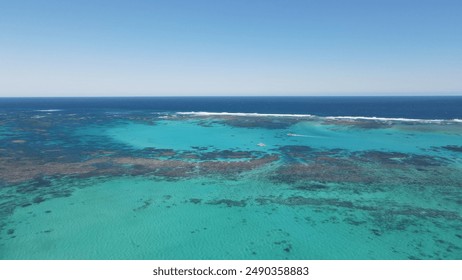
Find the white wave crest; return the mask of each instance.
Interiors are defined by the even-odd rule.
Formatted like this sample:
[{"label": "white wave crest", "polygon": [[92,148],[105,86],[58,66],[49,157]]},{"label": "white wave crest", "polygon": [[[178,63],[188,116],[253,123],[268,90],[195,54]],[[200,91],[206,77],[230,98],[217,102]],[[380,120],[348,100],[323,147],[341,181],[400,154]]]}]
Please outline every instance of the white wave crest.
[{"label": "white wave crest", "polygon": [[219,112],[177,112],[177,114],[182,115],[186,115],[207,116],[234,116],[265,117],[301,117],[310,118],[315,117],[314,115],[304,114],[276,114],[254,113],[241,113]]},{"label": "white wave crest", "polygon": [[363,116],[328,116],[324,117],[308,114],[278,114],[256,113],[242,113],[220,112],[193,112],[178,112],[175,114],[181,115],[204,116],[231,116],[254,117],[284,117],[301,118],[321,120],[334,120],[369,121],[384,122],[419,123],[433,123],[437,124],[458,123],[462,123],[462,119],[426,119],[404,118],[371,117]]},{"label": "white wave crest", "polygon": [[40,110],[34,110],[37,112],[55,112],[64,111],[61,109],[44,109]]},{"label": "white wave crest", "polygon": [[423,119],[401,118],[395,118],[375,117],[353,116],[327,116],[329,117],[325,117],[325,119],[338,120],[362,120],[371,121],[392,122],[407,122],[428,123],[435,123],[450,122],[455,120],[434,119]]}]

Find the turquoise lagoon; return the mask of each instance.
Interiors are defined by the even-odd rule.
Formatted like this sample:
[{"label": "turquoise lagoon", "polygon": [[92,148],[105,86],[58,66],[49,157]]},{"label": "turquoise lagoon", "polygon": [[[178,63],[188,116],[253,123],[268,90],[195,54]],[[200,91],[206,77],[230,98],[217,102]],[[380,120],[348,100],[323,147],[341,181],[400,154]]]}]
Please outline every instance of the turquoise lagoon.
[{"label": "turquoise lagoon", "polygon": [[455,121],[432,121],[354,118],[326,118],[310,116],[191,114],[165,114],[140,111],[98,114],[75,114],[64,111],[25,113],[3,120],[0,179],[0,259],[462,259],[462,123]]}]

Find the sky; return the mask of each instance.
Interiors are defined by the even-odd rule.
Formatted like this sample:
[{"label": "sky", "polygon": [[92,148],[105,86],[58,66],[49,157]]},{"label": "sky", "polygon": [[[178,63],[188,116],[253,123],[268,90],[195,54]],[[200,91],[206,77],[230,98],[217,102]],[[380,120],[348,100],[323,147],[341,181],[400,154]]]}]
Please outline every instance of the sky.
[{"label": "sky", "polygon": [[19,96],[144,96],[197,95],[462,95],[462,0],[213,0],[0,0],[0,97]]}]

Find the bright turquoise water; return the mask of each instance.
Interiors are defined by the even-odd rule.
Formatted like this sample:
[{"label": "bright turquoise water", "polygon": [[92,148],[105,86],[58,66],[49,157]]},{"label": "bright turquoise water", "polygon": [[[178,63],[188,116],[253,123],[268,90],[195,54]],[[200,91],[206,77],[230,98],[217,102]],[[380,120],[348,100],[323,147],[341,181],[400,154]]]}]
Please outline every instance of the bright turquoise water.
[{"label": "bright turquoise water", "polygon": [[462,124],[458,122],[416,122],[332,119],[303,117],[241,116],[155,114],[137,111],[120,114],[73,114],[63,111],[26,113],[3,120],[0,181],[0,259],[462,259]]}]

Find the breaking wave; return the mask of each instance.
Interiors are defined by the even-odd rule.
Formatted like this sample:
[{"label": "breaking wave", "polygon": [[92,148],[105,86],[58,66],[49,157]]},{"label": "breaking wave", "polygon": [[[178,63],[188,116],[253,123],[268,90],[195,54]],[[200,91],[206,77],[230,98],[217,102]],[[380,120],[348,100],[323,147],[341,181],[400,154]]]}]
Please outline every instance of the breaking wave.
[{"label": "breaking wave", "polygon": [[304,114],[276,114],[256,113],[240,113],[220,112],[179,112],[176,114],[183,115],[187,115],[208,116],[240,116],[261,117],[315,117],[314,115]]},{"label": "breaking wave", "polygon": [[285,117],[313,119],[317,119],[322,120],[322,119],[331,120],[339,120],[362,121],[389,122],[396,122],[429,123],[462,123],[462,119],[425,119],[403,118],[374,117],[362,116],[318,116],[310,114],[281,114],[259,113],[246,113],[216,112],[178,112],[175,114],[181,115],[204,116],[231,116],[254,117]]},{"label": "breaking wave", "polygon": [[59,112],[64,110],[61,109],[43,109],[39,110],[34,110],[37,112]]}]

